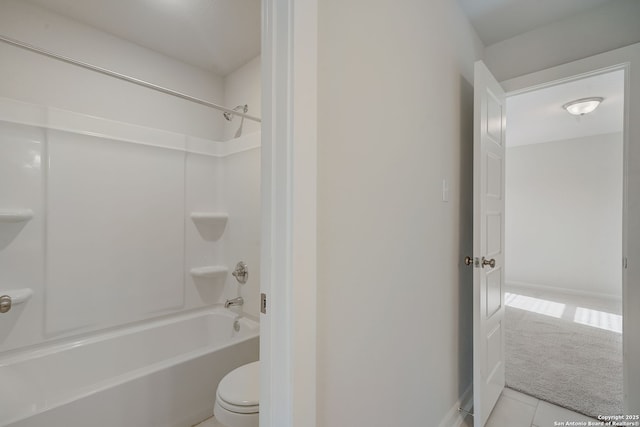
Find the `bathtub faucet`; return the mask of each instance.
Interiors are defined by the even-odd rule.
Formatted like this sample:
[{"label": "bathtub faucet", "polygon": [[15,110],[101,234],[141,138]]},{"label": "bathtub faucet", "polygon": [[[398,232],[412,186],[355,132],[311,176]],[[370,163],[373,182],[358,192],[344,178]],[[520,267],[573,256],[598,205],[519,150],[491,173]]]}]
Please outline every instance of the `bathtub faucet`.
[{"label": "bathtub faucet", "polygon": [[226,301],[224,305],[226,307],[224,308],[229,308],[231,306],[242,306],[244,303],[244,301],[242,297],[237,297]]}]

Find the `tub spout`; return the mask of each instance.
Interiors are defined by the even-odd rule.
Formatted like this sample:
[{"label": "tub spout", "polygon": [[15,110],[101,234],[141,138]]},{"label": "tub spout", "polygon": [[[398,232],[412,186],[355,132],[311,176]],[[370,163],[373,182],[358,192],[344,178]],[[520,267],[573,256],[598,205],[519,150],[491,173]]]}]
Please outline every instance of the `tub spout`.
[{"label": "tub spout", "polygon": [[232,306],[242,306],[244,303],[244,301],[242,297],[237,297],[226,301],[224,305],[226,309]]}]

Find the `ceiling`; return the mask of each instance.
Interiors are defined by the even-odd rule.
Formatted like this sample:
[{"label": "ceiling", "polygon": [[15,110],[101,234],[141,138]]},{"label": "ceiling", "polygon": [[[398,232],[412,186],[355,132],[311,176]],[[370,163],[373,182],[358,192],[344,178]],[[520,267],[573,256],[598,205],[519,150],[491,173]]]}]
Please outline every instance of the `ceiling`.
[{"label": "ceiling", "polygon": [[562,20],[613,0],[458,0],[459,3],[485,46],[489,46],[493,44],[558,20]]},{"label": "ceiling", "polygon": [[[202,68],[223,76],[236,69],[260,53],[261,0],[24,0],[98,29],[192,65]],[[564,19],[611,0],[458,0],[482,41],[487,46],[560,19]]]},{"label": "ceiling", "polygon": [[[619,132],[623,131],[624,97],[624,72],[619,70],[521,94],[507,98],[507,146],[509,147],[576,138],[600,134]],[[561,107],[568,102],[585,97],[603,97],[604,99],[600,105],[594,112],[581,116],[573,116]]]},{"label": "ceiling", "polygon": [[181,61],[211,71],[222,77],[260,54],[261,0],[24,0],[54,12]]}]

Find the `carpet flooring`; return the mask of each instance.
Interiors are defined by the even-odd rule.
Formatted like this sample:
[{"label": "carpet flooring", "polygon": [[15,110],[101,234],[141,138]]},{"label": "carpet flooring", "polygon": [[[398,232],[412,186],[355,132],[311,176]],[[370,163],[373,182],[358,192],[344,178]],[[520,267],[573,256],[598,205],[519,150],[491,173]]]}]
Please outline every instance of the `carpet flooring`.
[{"label": "carpet flooring", "polygon": [[505,329],[506,371],[506,386],[521,392],[594,418],[600,415],[623,414],[622,338],[621,334],[511,307],[506,307]]}]

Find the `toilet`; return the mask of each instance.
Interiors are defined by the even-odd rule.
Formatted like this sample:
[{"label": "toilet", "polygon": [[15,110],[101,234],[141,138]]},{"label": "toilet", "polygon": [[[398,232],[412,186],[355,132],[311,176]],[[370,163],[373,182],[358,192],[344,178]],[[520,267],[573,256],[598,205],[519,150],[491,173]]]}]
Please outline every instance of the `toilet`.
[{"label": "toilet", "polygon": [[259,423],[259,360],[239,367],[228,373],[219,383],[214,408],[214,416],[216,420],[228,427],[258,427]]}]

